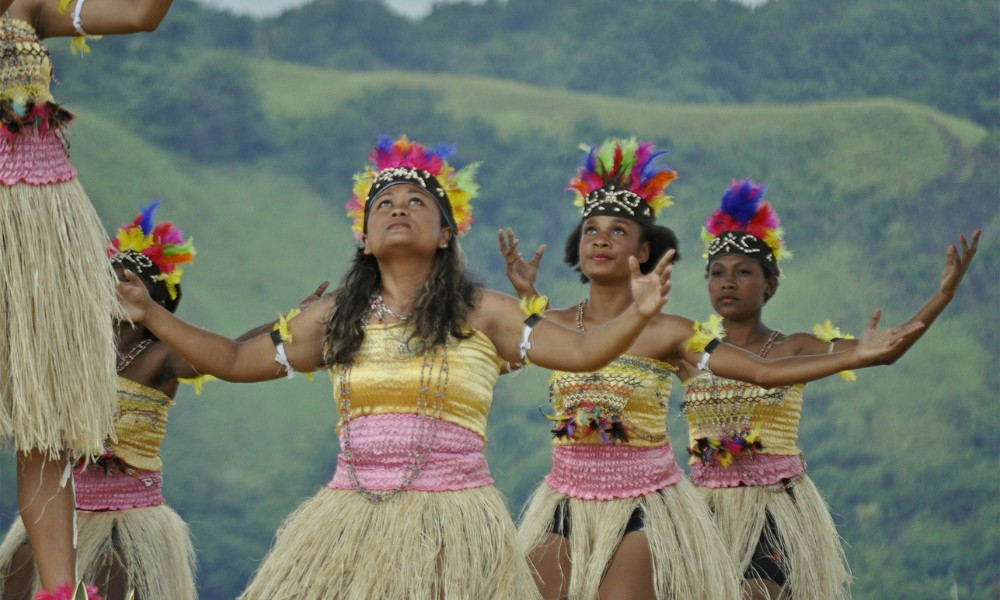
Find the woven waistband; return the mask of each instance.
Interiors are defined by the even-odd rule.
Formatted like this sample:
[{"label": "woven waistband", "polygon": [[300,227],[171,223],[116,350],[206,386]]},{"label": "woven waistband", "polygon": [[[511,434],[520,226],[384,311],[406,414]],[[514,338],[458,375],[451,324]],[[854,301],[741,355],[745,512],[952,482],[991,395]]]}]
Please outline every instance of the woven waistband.
[{"label": "woven waistband", "polygon": [[51,131],[43,136],[26,132],[16,136],[12,139],[4,136],[0,136],[0,185],[11,186],[21,182],[33,185],[42,185],[70,181],[78,174],[71,164],[59,133]]},{"label": "woven waistband", "polygon": [[545,478],[546,483],[555,490],[572,497],[591,500],[607,500],[642,496],[673,485],[683,477],[683,472],[676,463],[671,444],[649,448],[624,446],[591,445],[555,446],[552,457],[552,471]]},{"label": "woven waistband", "polygon": [[161,505],[165,503],[162,493],[162,474],[158,471],[148,471],[130,468],[124,473],[112,467],[106,472],[102,465],[92,464],[85,468],[74,472],[74,479],[77,509],[91,511],[112,511]]},{"label": "woven waistband", "polygon": [[[428,418],[410,414],[387,414],[357,417],[350,420],[350,442],[354,469],[361,486],[369,490],[393,490],[399,487],[408,471],[414,464],[413,432]],[[483,453],[484,442],[478,434],[448,422],[433,419],[434,434],[430,449],[417,475],[405,489],[427,491],[449,491],[481,487],[492,484],[493,480]],[[327,487],[334,489],[355,489],[350,477],[347,457],[343,452],[339,455],[336,472]],[[345,447],[342,428],[341,448]]]},{"label": "woven waistband", "polygon": [[710,488],[721,488],[750,486],[755,487],[782,486],[792,483],[805,472],[805,462],[801,455],[784,455],[752,454],[743,456],[735,456],[732,463],[727,467],[716,464],[695,463],[691,467],[690,479],[695,485]]}]

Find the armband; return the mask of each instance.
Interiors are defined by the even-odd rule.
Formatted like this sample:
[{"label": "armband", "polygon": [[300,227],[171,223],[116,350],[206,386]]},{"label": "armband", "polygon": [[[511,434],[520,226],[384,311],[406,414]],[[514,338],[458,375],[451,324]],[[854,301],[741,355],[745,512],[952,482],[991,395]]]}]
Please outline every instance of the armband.
[{"label": "armband", "polygon": [[286,368],[286,376],[290,379],[294,377],[295,372],[287,357],[281,335],[279,331],[277,329],[270,331],[270,337],[276,348],[276,353],[274,360]]},{"label": "armband", "polygon": [[706,344],[700,359],[695,368],[700,371],[706,370],[712,372],[708,367],[709,358],[716,348],[721,344],[721,340],[718,338],[714,338]]}]

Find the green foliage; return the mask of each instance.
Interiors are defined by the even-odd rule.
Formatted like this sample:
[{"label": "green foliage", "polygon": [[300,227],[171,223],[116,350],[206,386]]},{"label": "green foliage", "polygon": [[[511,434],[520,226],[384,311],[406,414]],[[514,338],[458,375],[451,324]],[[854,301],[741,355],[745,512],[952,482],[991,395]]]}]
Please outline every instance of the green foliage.
[{"label": "green foliage", "polygon": [[[325,0],[265,22],[234,17],[181,0],[156,35],[104,39],[82,60],[57,50],[58,96],[80,115],[70,130],[74,164],[109,230],[153,197],[163,198],[163,214],[195,237],[200,253],[186,274],[182,317],[233,337],[291,307],[324,279],[337,281],[354,244],[342,211],[355,173],[378,135],[406,133],[424,142],[456,142],[458,166],[481,160],[481,196],[473,206],[477,224],[463,241],[473,272],[490,287],[508,290],[495,240],[498,227],[513,226],[526,250],[548,243],[540,281],[558,307],[577,302],[586,291],[561,263],[563,239],[579,218],[564,187],[581,157],[577,145],[612,135],[637,135],[672,150],[667,161],[681,176],[669,189],[677,201],[661,218],[679,234],[682,254],[668,310],[694,318],[708,316],[699,228],[731,179],[748,176],[767,183],[793,252],[767,322],[786,331],[806,330],[826,318],[857,334],[876,305],[885,308],[884,324],[903,322],[937,286],[946,246],[978,226],[987,231],[980,254],[948,312],[913,350],[894,366],[862,371],[858,382],[824,381],[808,386],[800,441],[817,484],[829,496],[856,577],[856,598],[985,597],[996,591],[1000,540],[996,432],[1000,429],[997,319],[1000,137],[961,116],[996,125],[975,112],[995,101],[995,47],[985,59],[982,32],[997,20],[979,1],[958,3],[946,20],[942,3],[776,1],[752,12],[728,2],[616,2],[614,19],[600,18],[607,1],[525,0],[442,6],[418,24],[395,17],[374,1]],[[202,598],[233,598],[242,589],[283,518],[331,477],[337,449],[331,387],[321,373],[315,379],[244,386],[210,383],[200,397],[181,390],[164,449],[167,499],[192,526],[199,555]],[[493,404],[486,454],[514,516],[549,466],[550,436],[537,408],[547,403],[546,371],[531,369],[502,379]],[[0,455],[0,527],[6,527],[15,510],[12,454]],[[687,428],[675,411],[669,419],[681,463]],[[876,93],[948,108],[955,116],[899,99],[835,100]],[[881,51],[896,65],[924,69],[923,81],[879,61]],[[418,69],[359,71],[325,66]],[[941,42],[960,30],[962,44]],[[285,56],[299,64],[257,58]]]}]

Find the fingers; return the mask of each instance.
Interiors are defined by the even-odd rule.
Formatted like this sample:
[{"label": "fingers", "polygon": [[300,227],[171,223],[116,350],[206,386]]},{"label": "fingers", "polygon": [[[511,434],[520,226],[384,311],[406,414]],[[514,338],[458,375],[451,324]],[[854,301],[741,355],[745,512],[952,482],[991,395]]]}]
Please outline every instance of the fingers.
[{"label": "fingers", "polygon": [[325,279],[317,288],[313,294],[318,297],[321,297],[329,286],[331,281]]},{"label": "fingers", "polygon": [[875,330],[881,317],[882,312],[880,308],[876,308],[873,313],[868,323],[866,328],[869,329]]},{"label": "fingers", "polygon": [[540,265],[541,260],[544,253],[547,248],[547,245],[543,244],[537,248],[533,257],[530,263],[532,266],[537,267]]}]

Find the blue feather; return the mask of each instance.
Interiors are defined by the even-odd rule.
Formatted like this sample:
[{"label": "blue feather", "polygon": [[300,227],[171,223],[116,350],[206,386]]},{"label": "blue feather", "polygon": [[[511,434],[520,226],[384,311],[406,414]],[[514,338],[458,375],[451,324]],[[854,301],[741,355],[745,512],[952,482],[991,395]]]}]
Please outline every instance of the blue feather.
[{"label": "blue feather", "polygon": [[143,234],[148,235],[153,231],[154,225],[154,214],[160,203],[160,199],[155,199],[148,205],[140,210],[142,217],[140,221],[140,226]]},{"label": "blue feather", "polygon": [[760,200],[766,187],[765,185],[755,186],[751,180],[745,179],[731,185],[722,198],[721,205],[721,210],[742,225],[746,226],[757,212]]}]

